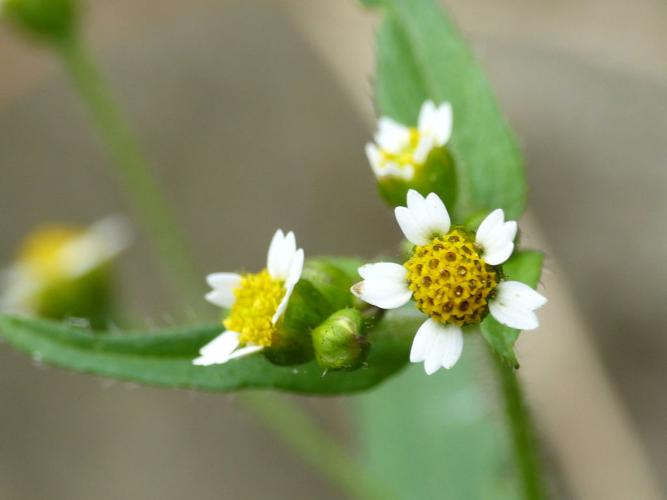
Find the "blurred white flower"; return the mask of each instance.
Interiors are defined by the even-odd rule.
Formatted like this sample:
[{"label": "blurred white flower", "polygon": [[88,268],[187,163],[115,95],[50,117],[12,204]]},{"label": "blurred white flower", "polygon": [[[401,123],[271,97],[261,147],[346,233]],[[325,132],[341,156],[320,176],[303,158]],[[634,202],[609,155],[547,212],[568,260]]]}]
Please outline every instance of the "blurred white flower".
[{"label": "blurred white flower", "polygon": [[409,127],[387,117],[381,117],[378,122],[378,129],[374,138],[376,143],[367,143],[366,148],[366,154],[376,177],[394,176],[410,181],[414,176],[416,168],[425,163],[432,149],[444,146],[451,136],[453,119],[452,106],[448,103],[444,103],[437,107],[432,101],[425,101],[422,106],[419,115],[417,127]]},{"label": "blurred white flower", "polygon": [[110,216],[95,223],[88,228],[82,229],[65,226],[50,226],[39,229],[28,236],[14,264],[0,273],[0,309],[4,312],[35,313],[35,299],[41,292],[55,286],[65,286],[70,282],[80,278],[109,262],[130,244],[131,234],[127,223],[122,217]]}]

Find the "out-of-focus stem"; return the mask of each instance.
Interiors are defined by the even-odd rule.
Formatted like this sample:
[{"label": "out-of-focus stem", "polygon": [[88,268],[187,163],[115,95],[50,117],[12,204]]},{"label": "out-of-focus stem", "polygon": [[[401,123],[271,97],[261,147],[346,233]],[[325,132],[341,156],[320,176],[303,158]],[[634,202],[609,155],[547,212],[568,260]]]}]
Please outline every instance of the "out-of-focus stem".
[{"label": "out-of-focus stem", "polygon": [[501,392],[503,396],[506,415],[512,442],[515,460],[522,488],[523,498],[527,500],[544,500],[547,496],[542,479],[533,424],[530,414],[525,402],[521,387],[514,368],[507,366],[497,354],[491,350],[490,354],[499,374]]},{"label": "out-of-focus stem", "polygon": [[113,161],[116,176],[153,243],[163,273],[172,289],[174,300],[181,300],[184,296],[190,299],[201,294],[201,287],[197,273],[184,238],[175,223],[169,206],[163,194],[153,170],[146,160],[128,125],[119,111],[105,82],[94,61],[79,38],[74,35],[64,39],[58,44],[59,52],[74,85],[83,101],[96,128]]},{"label": "out-of-focus stem", "polygon": [[268,393],[248,392],[240,396],[246,407],[252,410],[265,427],[272,431],[299,453],[300,457],[313,466],[351,498],[357,498],[361,500],[388,500],[392,498],[391,494],[369,479],[363,472],[363,468],[338,441],[329,435],[322,432],[317,424],[300,408],[286,397]]}]

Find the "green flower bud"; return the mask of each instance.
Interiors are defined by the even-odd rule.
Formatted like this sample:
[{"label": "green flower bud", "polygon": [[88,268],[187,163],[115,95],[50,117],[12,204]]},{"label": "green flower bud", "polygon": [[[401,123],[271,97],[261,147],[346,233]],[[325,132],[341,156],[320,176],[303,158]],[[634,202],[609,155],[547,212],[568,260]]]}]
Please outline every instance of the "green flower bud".
[{"label": "green flower bud", "polygon": [[316,360],[322,368],[334,370],[354,370],[359,368],[367,359],[370,347],[367,337],[362,334],[363,326],[363,317],[361,312],[355,309],[343,309],[333,314],[312,332],[312,339]]},{"label": "green flower bud", "polygon": [[75,33],[78,18],[78,0],[5,0],[0,2],[0,14],[20,29],[32,35],[53,41],[63,41]]}]

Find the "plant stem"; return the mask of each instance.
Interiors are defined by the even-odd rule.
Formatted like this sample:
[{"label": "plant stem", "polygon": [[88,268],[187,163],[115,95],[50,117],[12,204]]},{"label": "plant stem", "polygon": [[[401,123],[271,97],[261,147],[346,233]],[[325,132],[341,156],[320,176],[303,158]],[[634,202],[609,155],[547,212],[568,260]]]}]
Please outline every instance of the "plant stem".
[{"label": "plant stem", "polygon": [[350,497],[365,500],[387,500],[393,497],[370,480],[363,473],[363,469],[342,445],[332,437],[322,432],[313,419],[293,402],[283,396],[279,397],[269,393],[248,392],[241,395],[246,407],[250,408],[265,427],[271,430],[294,449],[298,451],[302,459],[314,466],[326,477]]},{"label": "plant stem", "polygon": [[[172,287],[176,299],[186,297],[190,299],[200,295],[199,276],[184,238],[180,232],[156,177],[113,100],[111,94],[93,60],[78,37],[71,37],[61,42],[58,47],[66,68],[115,164],[118,180],[127,194],[146,230],[153,240],[164,274]],[[321,430],[315,422],[295,404],[285,398],[269,394],[249,393],[241,396],[240,400],[263,424],[306,461],[318,468],[322,475],[334,482],[345,492],[362,499],[387,499],[367,479],[345,448]]]},{"label": "plant stem", "polygon": [[501,390],[503,395],[507,422],[510,428],[515,460],[518,468],[522,485],[523,496],[524,500],[542,500],[547,497],[541,476],[534,429],[530,414],[525,402],[520,383],[514,368],[507,366],[497,354],[491,351],[490,353],[499,374]]},{"label": "plant stem", "polygon": [[184,296],[191,299],[201,294],[201,288],[190,252],[172,214],[155,174],[146,160],[128,125],[119,111],[99,70],[78,36],[74,35],[64,39],[58,46],[66,68],[75,87],[86,106],[92,120],[114,163],[116,176],[152,241],[163,273],[172,288],[172,294],[175,301],[181,300]]}]

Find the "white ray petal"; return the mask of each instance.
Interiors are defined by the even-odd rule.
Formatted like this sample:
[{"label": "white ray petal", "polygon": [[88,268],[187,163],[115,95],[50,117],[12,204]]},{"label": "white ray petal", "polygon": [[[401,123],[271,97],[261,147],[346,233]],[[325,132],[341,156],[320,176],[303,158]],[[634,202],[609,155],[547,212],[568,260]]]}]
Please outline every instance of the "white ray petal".
[{"label": "white ray petal", "polygon": [[409,128],[388,117],[381,117],[378,122],[378,129],[375,137],[375,141],[381,149],[391,153],[398,153],[409,143],[410,137],[410,133]]},{"label": "white ray petal", "polygon": [[396,207],[395,214],[398,223],[406,238],[416,245],[425,245],[437,234],[444,234],[448,232],[451,226],[450,218],[446,208],[442,201],[435,193],[431,193],[425,198],[420,195],[417,191],[410,189],[407,195],[407,207]]},{"label": "white ray petal", "polygon": [[383,166],[382,156],[377,146],[373,143],[367,143],[365,147],[365,152],[370,165],[376,177],[381,177],[387,173],[385,173],[386,169]]},{"label": "white ray petal", "polygon": [[131,232],[128,222],[120,216],[109,216],[94,223],[82,234],[65,245],[60,251],[60,256],[63,268],[72,277],[82,276],[98,266],[110,260],[129,246],[131,239]]},{"label": "white ray petal", "polygon": [[296,251],[296,243],[294,233],[291,231],[285,235],[282,230],[278,229],[274,235],[270,244],[267,259],[267,268],[270,275],[277,279],[286,280],[290,264]]},{"label": "white ray petal", "polygon": [[206,300],[221,307],[227,308],[231,308],[235,301],[234,291],[240,284],[242,277],[235,273],[213,273],[208,275],[206,279],[208,284],[214,289],[206,294]]},{"label": "white ray petal", "polygon": [[431,319],[427,319],[422,325],[418,331],[413,342],[413,347],[411,351],[411,361],[414,362],[424,361],[424,368],[427,374],[433,374],[441,367],[448,369],[454,366],[460,357],[463,349],[463,336],[461,328],[455,325],[445,324],[440,323]]},{"label": "white ray petal", "polygon": [[430,235],[428,231],[419,224],[415,219],[412,213],[408,208],[399,206],[395,208],[395,216],[398,224],[406,239],[415,245],[421,246],[428,244]]},{"label": "white ray petal", "polygon": [[201,348],[199,352],[200,356],[193,361],[193,364],[201,366],[210,366],[210,365],[226,363],[235,349],[239,346],[238,333],[233,331],[225,331],[210,342]]},{"label": "white ray petal", "polygon": [[543,295],[524,283],[517,281],[502,281],[498,286],[496,299],[504,303],[515,303],[529,309],[534,310],[539,308],[546,304],[547,300]]},{"label": "white ray petal", "polygon": [[247,345],[243,347],[238,349],[237,349],[230,354],[229,360],[233,359],[237,359],[260,351],[264,349],[264,346],[254,345]]},{"label": "white ray petal", "polygon": [[515,307],[501,304],[491,301],[489,305],[490,312],[495,319],[504,325],[513,328],[521,330],[530,330],[535,329],[539,326],[539,322],[535,313],[529,309],[519,307]]},{"label": "white ray petal", "polygon": [[445,145],[451,136],[453,125],[453,111],[450,103],[443,103],[436,108],[433,102],[427,101],[422,106],[420,113],[418,126],[420,134],[432,136],[435,144],[439,146]]},{"label": "white ray petal", "polygon": [[358,272],[361,277],[365,279],[374,279],[391,278],[396,280],[405,281],[407,274],[407,269],[402,265],[390,262],[382,262],[378,263],[367,264],[358,268]]},{"label": "white ray petal", "polygon": [[496,296],[489,304],[490,311],[494,318],[504,325],[514,328],[525,330],[535,329],[540,325],[536,315],[533,311],[544,305],[547,301],[547,299],[529,286],[517,281],[505,281],[498,284]]},{"label": "white ray petal", "polygon": [[437,330],[433,329],[426,325],[426,322],[431,321],[429,318],[427,321],[420,326],[413,340],[409,358],[411,363],[423,362],[426,358],[437,336]]},{"label": "white ray petal", "polygon": [[516,235],[518,227],[516,221],[504,221],[504,213],[502,209],[497,209],[492,212],[483,220],[478,229],[476,235],[476,242],[483,248],[483,255],[486,262],[491,265],[499,265],[506,261],[512,254],[514,247],[514,239]]},{"label": "white ray petal", "polygon": [[401,166],[396,163],[392,162],[384,162],[380,167],[376,175],[379,177],[396,177],[404,179],[410,181],[414,176],[414,167],[408,164]]},{"label": "white ray petal", "polygon": [[364,301],[368,303],[384,309],[392,309],[400,307],[410,300],[412,293],[408,288],[406,279],[407,271],[404,267],[397,264],[389,263],[380,263],[363,266],[358,270],[365,279],[352,287],[351,292]]},{"label": "white ray petal", "polygon": [[285,285],[287,288],[292,287],[298,282],[301,276],[303,270],[304,260],[304,253],[303,249],[299,248],[293,255],[292,259],[290,263],[285,282]]},{"label": "white ray petal", "polygon": [[444,203],[438,195],[434,193],[429,193],[426,198],[426,205],[427,205],[431,221],[432,227],[442,234],[449,232],[451,225],[451,220],[445,205]]},{"label": "white ray petal", "polygon": [[430,153],[436,145],[435,138],[431,135],[422,134],[419,138],[418,144],[414,151],[412,158],[415,164],[420,165],[424,163],[427,159]]},{"label": "white ray petal", "polygon": [[292,293],[296,284],[299,280],[302,273],[304,262],[304,253],[302,249],[298,249],[295,253],[290,266],[285,284],[285,293],[272,318],[272,323],[275,324],[284,313],[288,305]]}]

